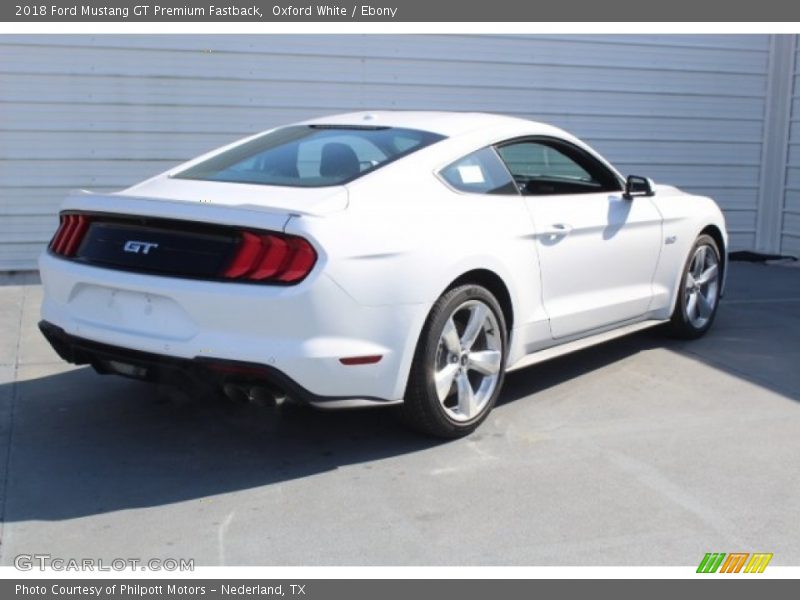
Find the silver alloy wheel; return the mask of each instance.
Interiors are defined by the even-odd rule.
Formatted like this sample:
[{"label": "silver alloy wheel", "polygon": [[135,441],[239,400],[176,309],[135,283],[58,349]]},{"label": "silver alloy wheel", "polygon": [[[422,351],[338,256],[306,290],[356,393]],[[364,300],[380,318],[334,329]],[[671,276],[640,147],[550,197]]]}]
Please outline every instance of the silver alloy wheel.
[{"label": "silver alloy wheel", "polygon": [[495,390],[501,373],[503,352],[501,331],[496,317],[491,309],[481,300],[468,300],[455,309],[445,323],[435,355],[434,380],[438,399],[446,413],[451,419],[461,422],[468,421],[478,416],[487,405]]},{"label": "silver alloy wheel", "polygon": [[684,294],[685,314],[690,324],[697,329],[703,328],[711,318],[719,298],[719,260],[715,251],[709,245],[701,245],[696,250],[691,260],[685,280]]}]

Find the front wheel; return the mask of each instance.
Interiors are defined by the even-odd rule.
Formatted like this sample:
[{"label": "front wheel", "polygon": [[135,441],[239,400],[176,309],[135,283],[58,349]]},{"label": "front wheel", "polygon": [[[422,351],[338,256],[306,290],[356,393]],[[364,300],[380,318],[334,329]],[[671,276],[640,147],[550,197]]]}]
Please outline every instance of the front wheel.
[{"label": "front wheel", "polygon": [[713,323],[718,307],[721,289],[722,262],[719,248],[712,237],[704,234],[699,236],[694,245],[684,268],[676,303],[669,325],[670,332],[675,336],[687,339],[697,338],[706,333]]},{"label": "front wheel", "polygon": [[417,430],[439,437],[456,438],[469,434],[485,419],[495,403],[503,382],[507,342],[507,332],[503,313],[497,301],[489,291],[478,285],[464,285],[448,291],[434,304],[420,338],[410,373],[406,396],[402,411],[406,421]]}]

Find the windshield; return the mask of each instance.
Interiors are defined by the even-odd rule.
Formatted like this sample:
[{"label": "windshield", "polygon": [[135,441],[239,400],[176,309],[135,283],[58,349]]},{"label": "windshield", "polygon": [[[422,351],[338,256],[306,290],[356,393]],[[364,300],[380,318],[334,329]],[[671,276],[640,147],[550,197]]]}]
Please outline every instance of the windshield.
[{"label": "windshield", "polygon": [[428,132],[399,128],[381,127],[300,125],[277,129],[230,149],[174,175],[175,178],[266,185],[301,187],[318,187],[338,185],[351,181],[388,163],[440,140],[443,136]]}]

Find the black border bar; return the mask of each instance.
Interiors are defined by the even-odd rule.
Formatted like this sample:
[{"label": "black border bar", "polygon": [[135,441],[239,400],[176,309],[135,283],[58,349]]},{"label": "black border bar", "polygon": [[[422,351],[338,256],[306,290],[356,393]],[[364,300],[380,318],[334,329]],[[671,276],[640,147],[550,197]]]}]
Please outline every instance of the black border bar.
[{"label": "black border bar", "polygon": [[0,21],[13,22],[306,22],[461,22],[709,22],[800,22],[800,3],[783,0],[762,0],[758,2],[738,2],[734,0],[675,0],[652,2],[637,0],[576,0],[544,1],[494,0],[490,2],[476,2],[460,0],[334,0],[329,2],[314,0],[15,0],[0,3]]}]

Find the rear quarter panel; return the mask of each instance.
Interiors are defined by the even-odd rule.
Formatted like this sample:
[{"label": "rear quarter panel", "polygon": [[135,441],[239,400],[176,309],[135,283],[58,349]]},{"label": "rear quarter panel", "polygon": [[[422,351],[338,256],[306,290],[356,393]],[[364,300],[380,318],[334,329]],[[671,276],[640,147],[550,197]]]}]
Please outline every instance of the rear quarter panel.
[{"label": "rear quarter panel", "polygon": [[409,168],[396,168],[380,177],[366,179],[349,189],[350,203],[347,211],[322,218],[304,216],[290,220],[285,231],[304,235],[324,249],[327,257],[326,274],[358,302],[367,306],[417,304],[420,317],[408,333],[404,367],[409,366],[420,333],[432,305],[454,280],[474,269],[490,270],[503,280],[511,298],[515,329],[533,322],[547,323],[542,307],[537,255],[532,222],[521,196],[496,196],[457,193],[449,188],[430,171],[421,173]]}]

